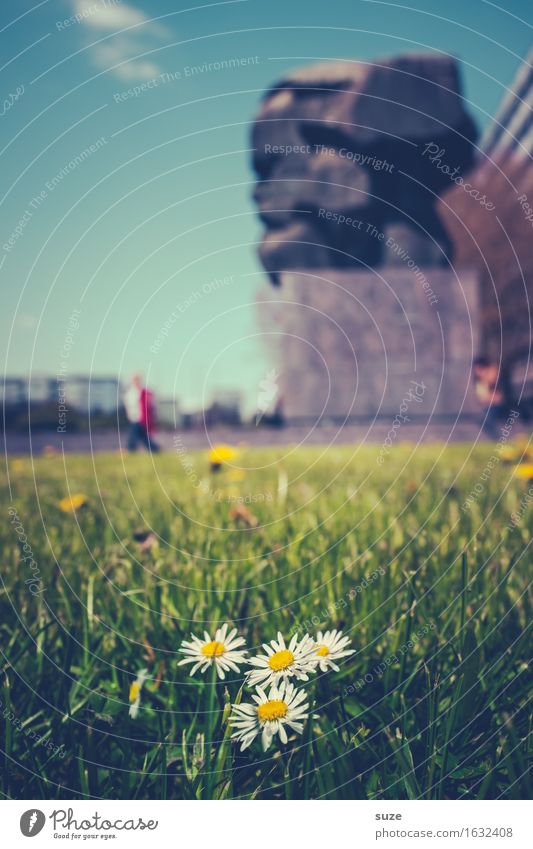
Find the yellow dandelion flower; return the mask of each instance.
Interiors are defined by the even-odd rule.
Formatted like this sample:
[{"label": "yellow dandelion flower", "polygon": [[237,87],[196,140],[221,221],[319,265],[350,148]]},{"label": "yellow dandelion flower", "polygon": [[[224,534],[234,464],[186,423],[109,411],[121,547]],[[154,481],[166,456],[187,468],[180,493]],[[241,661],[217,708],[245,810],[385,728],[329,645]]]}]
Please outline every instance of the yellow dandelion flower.
[{"label": "yellow dandelion flower", "polygon": [[523,480],[527,480],[528,481],[533,479],[533,464],[524,463],[516,466],[514,472],[515,476]]},{"label": "yellow dandelion flower", "polygon": [[81,494],[75,494],[73,495],[62,498],[59,502],[59,507],[61,511],[66,513],[71,512],[75,512],[82,507],[87,504],[87,499],[85,495]]},{"label": "yellow dandelion flower", "polygon": [[232,447],[226,444],[219,444],[213,446],[209,452],[209,460],[212,470],[218,470],[225,463],[227,463],[236,458],[238,452]]}]

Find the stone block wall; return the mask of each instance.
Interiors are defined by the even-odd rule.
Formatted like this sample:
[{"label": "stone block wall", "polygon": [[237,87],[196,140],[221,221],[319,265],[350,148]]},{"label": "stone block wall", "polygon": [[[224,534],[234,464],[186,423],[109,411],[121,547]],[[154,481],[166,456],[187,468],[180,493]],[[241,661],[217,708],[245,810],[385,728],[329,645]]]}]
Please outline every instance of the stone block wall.
[{"label": "stone block wall", "polygon": [[322,422],[374,417],[395,417],[411,388],[407,416],[421,418],[479,415],[479,408],[471,383],[471,364],[478,347],[478,282],[476,274],[439,268],[402,268],[387,266],[371,271],[345,271],[334,269],[307,270],[283,273],[280,288],[266,287],[260,297],[261,327],[269,331],[268,346],[274,364],[279,371],[285,417],[290,421]]}]

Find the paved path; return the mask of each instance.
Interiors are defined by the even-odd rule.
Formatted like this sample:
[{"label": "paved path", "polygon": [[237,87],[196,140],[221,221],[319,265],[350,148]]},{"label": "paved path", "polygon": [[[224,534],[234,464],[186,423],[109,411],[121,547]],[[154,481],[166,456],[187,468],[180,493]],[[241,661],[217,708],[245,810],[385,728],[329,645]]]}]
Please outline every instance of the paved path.
[{"label": "paved path", "polygon": [[[208,431],[198,430],[163,432],[157,436],[164,451],[174,451],[180,444],[188,450],[202,450],[214,443],[226,442],[232,444],[241,442],[252,445],[265,445],[302,444],[311,445],[360,443],[382,444],[393,423],[387,419],[364,423],[351,423],[342,427],[332,424],[324,424],[314,428],[301,425],[276,428],[244,426],[240,428],[213,428]],[[94,431],[90,433],[75,433],[59,434],[52,432],[34,432],[31,441],[27,433],[8,433],[2,436],[3,441],[2,450],[6,448],[10,454],[40,454],[49,446],[69,453],[114,452],[125,446],[127,435],[124,431]],[[429,423],[421,421],[402,424],[396,432],[399,441],[423,442],[450,442],[472,441],[477,439],[486,440],[486,436],[480,433],[480,424],[472,419],[458,422],[433,421]],[[525,430],[518,423],[513,430],[513,436]]]}]

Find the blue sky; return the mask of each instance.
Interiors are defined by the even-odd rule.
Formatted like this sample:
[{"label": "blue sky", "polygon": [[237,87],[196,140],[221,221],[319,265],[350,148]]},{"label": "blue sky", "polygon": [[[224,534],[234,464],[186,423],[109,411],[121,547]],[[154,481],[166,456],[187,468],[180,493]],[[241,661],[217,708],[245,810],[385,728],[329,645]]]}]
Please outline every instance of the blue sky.
[{"label": "blue sky", "polygon": [[[161,394],[174,393],[188,405],[200,404],[215,386],[241,388],[252,404],[268,363],[256,316],[256,293],[266,283],[255,253],[261,230],[251,199],[254,179],[250,166],[249,127],[263,90],[287,69],[327,58],[370,59],[407,51],[440,50],[461,58],[466,101],[481,130],[488,122],[532,41],[533,16],[529,0],[508,0],[504,3],[470,0],[383,2],[376,0],[283,0],[239,0],[221,3],[91,0],[3,0],[0,13],[3,90],[1,150],[2,204],[0,251],[3,305],[0,317],[0,337],[7,374],[57,373],[72,311],[79,310],[79,325],[69,346],[68,373],[119,374],[124,378],[133,370],[142,370]],[[232,58],[248,60],[241,67],[199,71],[202,66]],[[169,77],[134,97],[129,90],[163,74]],[[167,337],[154,353],[149,350],[167,322],[171,322]]]}]

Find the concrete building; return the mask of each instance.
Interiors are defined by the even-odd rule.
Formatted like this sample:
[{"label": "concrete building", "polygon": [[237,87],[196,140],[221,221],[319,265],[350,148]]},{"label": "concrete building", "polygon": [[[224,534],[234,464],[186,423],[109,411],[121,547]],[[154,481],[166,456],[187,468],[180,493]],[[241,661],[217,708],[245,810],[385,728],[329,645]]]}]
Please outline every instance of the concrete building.
[{"label": "concrete building", "polygon": [[43,375],[33,375],[29,378],[20,378],[8,377],[2,382],[0,390],[4,404],[11,405],[28,402],[32,404],[53,404],[57,403],[60,390],[64,391],[67,405],[73,409],[81,411],[98,411],[110,413],[116,410],[121,401],[120,381],[115,377],[98,377],[79,376],[69,377],[62,381]]},{"label": "concrete building", "polygon": [[160,424],[172,427],[180,426],[182,418],[179,403],[176,398],[168,397],[164,397],[159,399],[156,397],[157,418]]},{"label": "concrete building", "polygon": [[222,389],[213,391],[212,402],[205,412],[205,418],[208,425],[222,424],[229,425],[239,425],[241,422],[241,417],[242,397],[240,392],[236,390]]},{"label": "concrete building", "polygon": [[82,411],[111,413],[116,411],[121,402],[121,391],[119,379],[115,377],[100,377],[74,376],[65,381],[67,404],[73,408]]},{"label": "concrete building", "polygon": [[276,348],[272,351],[279,373],[286,421],[317,424],[385,417],[391,419],[401,413],[409,420],[477,415],[478,405],[470,378],[470,364],[478,345],[478,280],[475,274],[464,272],[458,277],[443,268],[421,268],[419,277],[414,270],[385,267],[377,271],[360,272],[320,269],[320,273],[294,272],[281,275],[281,286],[276,290],[264,290],[261,308],[265,312],[272,306],[278,334]]},{"label": "concrete building", "polygon": [[53,400],[53,388],[55,383],[53,379],[48,376],[42,375],[36,375],[32,374],[27,382],[26,395],[28,401],[32,404],[46,403]]},{"label": "concrete building", "polygon": [[27,401],[27,381],[23,378],[12,378],[8,377],[0,383],[0,397],[2,405],[11,406],[20,404]]},{"label": "concrete building", "polygon": [[476,128],[462,97],[459,65],[453,58],[436,54],[405,55],[371,63],[331,63],[299,69],[277,83],[264,97],[252,133],[257,184],[255,198],[266,231],[259,253],[273,286],[260,295],[260,327],[277,334],[276,346],[271,347],[272,362],[279,370],[287,420],[318,421],[397,416],[414,381],[424,383],[424,394],[410,403],[408,416],[459,418],[481,414],[471,383],[472,360],[481,353],[499,366],[508,404],[532,396],[531,335],[533,292],[532,226],[533,89],[532,50],[509,89],[478,149]]}]

